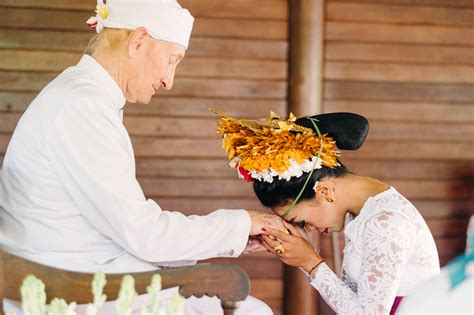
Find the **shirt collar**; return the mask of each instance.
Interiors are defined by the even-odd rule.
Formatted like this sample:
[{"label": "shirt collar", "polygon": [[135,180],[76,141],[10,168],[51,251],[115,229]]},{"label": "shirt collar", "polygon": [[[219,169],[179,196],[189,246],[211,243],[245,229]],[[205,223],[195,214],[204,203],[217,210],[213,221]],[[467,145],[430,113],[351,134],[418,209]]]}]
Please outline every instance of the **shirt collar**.
[{"label": "shirt collar", "polygon": [[118,110],[122,110],[126,102],[125,96],[115,80],[112,77],[105,68],[102,67],[91,55],[84,54],[80,60],[77,65],[80,67],[85,68],[93,77],[97,82],[102,91],[106,94],[107,97],[110,101],[114,108]]}]

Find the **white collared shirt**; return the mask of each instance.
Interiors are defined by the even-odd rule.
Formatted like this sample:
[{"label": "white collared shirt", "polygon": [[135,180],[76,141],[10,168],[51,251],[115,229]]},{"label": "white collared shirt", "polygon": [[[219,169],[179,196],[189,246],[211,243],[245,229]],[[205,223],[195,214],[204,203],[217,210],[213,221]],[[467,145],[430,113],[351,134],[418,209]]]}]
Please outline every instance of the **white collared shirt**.
[{"label": "white collared shirt", "polygon": [[240,255],[246,244],[250,227],[250,217],[245,210],[218,210],[206,216],[185,216],[178,212],[163,211],[152,199],[146,199],[140,186],[136,179],[134,153],[129,136],[122,122],[122,110],[126,101],[121,89],[105,69],[92,56],[84,55],[78,64],[67,69],[40,92],[19,121],[7,150],[1,175],[3,188],[0,192],[1,239],[7,250],[27,258],[47,264],[72,270],[93,271],[100,269],[106,272],[127,272],[150,269],[161,262],[199,260],[219,256],[234,257]]}]

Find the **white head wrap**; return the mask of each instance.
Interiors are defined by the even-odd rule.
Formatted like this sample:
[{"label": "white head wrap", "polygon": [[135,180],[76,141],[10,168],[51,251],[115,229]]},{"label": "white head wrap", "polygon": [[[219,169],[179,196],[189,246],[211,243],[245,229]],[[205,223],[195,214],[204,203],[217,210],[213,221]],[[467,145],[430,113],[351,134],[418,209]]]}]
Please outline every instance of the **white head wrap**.
[{"label": "white head wrap", "polygon": [[176,0],[109,0],[106,5],[102,0],[97,0],[96,16],[90,18],[87,22],[88,26],[95,27],[98,34],[104,27],[113,28],[121,28],[134,30],[140,27],[145,27],[151,36],[157,39],[176,43],[187,48],[188,46],[194,20],[189,11],[181,7]]}]

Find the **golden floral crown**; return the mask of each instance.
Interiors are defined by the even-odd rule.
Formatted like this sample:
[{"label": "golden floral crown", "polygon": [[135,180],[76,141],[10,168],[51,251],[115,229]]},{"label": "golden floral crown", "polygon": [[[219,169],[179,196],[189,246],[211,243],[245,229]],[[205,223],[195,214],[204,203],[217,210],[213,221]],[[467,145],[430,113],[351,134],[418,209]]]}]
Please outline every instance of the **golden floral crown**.
[{"label": "golden floral crown", "polygon": [[223,138],[223,148],[228,153],[231,167],[237,168],[240,176],[249,181],[256,179],[272,183],[274,176],[288,181],[293,177],[299,177],[303,174],[323,166],[331,168],[339,166],[337,159],[340,155],[334,140],[326,134],[321,135],[315,123],[315,119],[309,117],[317,131],[317,135],[311,128],[304,127],[295,123],[296,118],[292,113],[286,121],[271,111],[269,118],[257,120],[236,119],[218,110],[210,109],[222,118],[217,127],[217,131]]}]

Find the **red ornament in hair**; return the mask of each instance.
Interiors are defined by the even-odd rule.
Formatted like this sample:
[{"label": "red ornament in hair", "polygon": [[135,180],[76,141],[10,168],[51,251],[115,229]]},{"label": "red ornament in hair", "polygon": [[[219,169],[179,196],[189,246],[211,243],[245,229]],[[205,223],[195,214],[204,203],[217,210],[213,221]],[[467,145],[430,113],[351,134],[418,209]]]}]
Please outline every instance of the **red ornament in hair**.
[{"label": "red ornament in hair", "polygon": [[238,171],[241,176],[248,182],[253,182],[253,178],[251,177],[249,172],[241,167],[238,167]]}]

